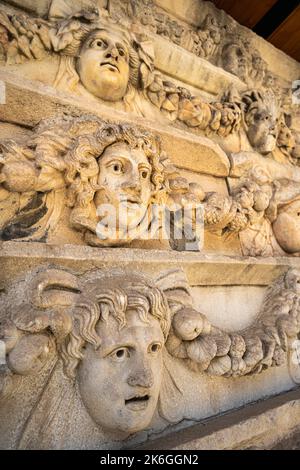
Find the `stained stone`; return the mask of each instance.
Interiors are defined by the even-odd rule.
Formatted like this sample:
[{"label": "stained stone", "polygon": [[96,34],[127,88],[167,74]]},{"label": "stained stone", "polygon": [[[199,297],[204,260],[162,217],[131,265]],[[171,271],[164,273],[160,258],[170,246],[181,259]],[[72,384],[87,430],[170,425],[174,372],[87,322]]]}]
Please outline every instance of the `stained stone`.
[{"label": "stained stone", "polygon": [[296,447],[299,433],[300,333],[300,232],[298,228],[300,211],[300,107],[292,101],[290,80],[299,79],[300,65],[209,3],[201,0],[72,0],[0,0],[0,208],[0,447],[4,449],[150,449],[158,443],[164,450]]}]

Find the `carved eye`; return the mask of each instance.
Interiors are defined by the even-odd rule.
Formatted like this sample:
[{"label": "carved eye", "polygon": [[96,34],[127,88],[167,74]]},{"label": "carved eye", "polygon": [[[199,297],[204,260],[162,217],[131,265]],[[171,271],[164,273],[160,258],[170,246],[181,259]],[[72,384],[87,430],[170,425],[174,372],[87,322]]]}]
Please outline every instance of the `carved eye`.
[{"label": "carved eye", "polygon": [[128,349],[124,347],[125,348],[120,348],[114,351],[110,354],[110,356],[113,360],[117,362],[121,362],[125,360],[125,359],[129,357],[129,353]]},{"label": "carved eye", "polygon": [[161,344],[159,343],[154,343],[152,344],[151,344],[149,348],[149,352],[153,354],[157,354],[161,349]]},{"label": "carved eye", "polygon": [[143,170],[141,173],[142,178],[145,179],[147,178],[149,173],[148,172],[147,170]]},{"label": "carved eye", "polygon": [[123,171],[123,165],[121,163],[117,162],[115,162],[114,164],[113,162],[112,169],[113,173],[117,174],[121,174]]},{"label": "carved eye", "polygon": [[120,48],[119,49],[119,54],[122,58],[123,57],[125,56],[125,52],[124,49]]},{"label": "carved eye", "polygon": [[107,43],[104,41],[100,39],[97,39],[91,42],[90,47],[95,48],[103,49],[107,48]]}]

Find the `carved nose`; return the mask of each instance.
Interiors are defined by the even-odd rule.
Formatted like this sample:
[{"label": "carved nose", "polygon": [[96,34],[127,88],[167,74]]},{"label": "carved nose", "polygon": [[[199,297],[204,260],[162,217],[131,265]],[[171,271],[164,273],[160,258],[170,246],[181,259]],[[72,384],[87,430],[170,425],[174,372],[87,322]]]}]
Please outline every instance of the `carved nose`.
[{"label": "carved nose", "polygon": [[136,371],[132,374],[129,376],[127,381],[130,386],[137,387],[137,386],[141,387],[148,388],[152,387],[154,383],[154,379],[152,371],[149,367],[145,367]]},{"label": "carved nose", "polygon": [[107,58],[115,58],[113,59],[118,60],[119,54],[118,48],[114,47],[112,48],[107,52],[106,57]]},{"label": "carved nose", "polygon": [[124,182],[123,189],[125,189],[129,191],[129,192],[133,194],[140,195],[142,190],[140,181],[137,179],[132,179],[125,183]]}]

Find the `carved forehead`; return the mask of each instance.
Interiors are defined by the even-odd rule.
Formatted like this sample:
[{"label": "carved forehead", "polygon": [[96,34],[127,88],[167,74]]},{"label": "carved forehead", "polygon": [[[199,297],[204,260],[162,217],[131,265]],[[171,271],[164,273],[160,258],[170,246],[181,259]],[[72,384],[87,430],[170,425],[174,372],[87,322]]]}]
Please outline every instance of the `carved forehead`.
[{"label": "carved forehead", "polygon": [[247,92],[243,95],[243,101],[246,106],[245,109],[246,114],[246,118],[253,115],[258,112],[261,113],[266,113],[271,116],[279,118],[280,114],[280,108],[275,96],[271,94],[267,93],[263,93],[255,91],[251,93]]},{"label": "carved forehead", "polygon": [[138,148],[131,148],[128,143],[123,142],[120,142],[107,146],[99,160],[101,164],[109,160],[115,158],[123,158],[135,161],[138,164],[145,164],[149,167],[149,161],[143,150]]},{"label": "carved forehead", "polygon": [[117,345],[132,345],[137,342],[141,343],[148,344],[154,341],[159,341],[164,342],[164,338],[161,326],[159,320],[150,314],[145,318],[142,317],[137,310],[131,307],[126,313],[126,322],[122,327],[113,316],[109,316],[105,321],[101,320],[97,323],[96,330],[101,343],[101,349],[112,348]]}]

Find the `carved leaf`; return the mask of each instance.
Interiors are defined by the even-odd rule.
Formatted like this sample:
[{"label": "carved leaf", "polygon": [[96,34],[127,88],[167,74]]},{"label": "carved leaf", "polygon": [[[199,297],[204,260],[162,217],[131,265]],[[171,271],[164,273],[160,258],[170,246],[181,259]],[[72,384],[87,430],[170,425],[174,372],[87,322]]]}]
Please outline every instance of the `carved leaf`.
[{"label": "carved leaf", "polygon": [[231,358],[227,355],[226,355],[222,357],[217,357],[212,360],[206,372],[210,375],[213,376],[222,376],[226,374],[231,371],[232,363]]},{"label": "carved leaf", "polygon": [[208,368],[212,360],[217,354],[217,347],[216,343],[213,338],[209,337],[201,337],[195,340],[186,343],[186,347],[189,358],[193,361],[197,363],[197,364],[203,371]]},{"label": "carved leaf", "polygon": [[147,89],[154,79],[153,72],[147,67],[145,63],[142,63],[140,67],[140,71],[141,81],[143,89]]}]

